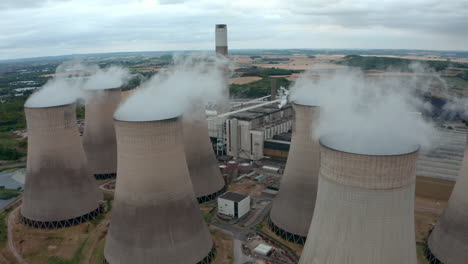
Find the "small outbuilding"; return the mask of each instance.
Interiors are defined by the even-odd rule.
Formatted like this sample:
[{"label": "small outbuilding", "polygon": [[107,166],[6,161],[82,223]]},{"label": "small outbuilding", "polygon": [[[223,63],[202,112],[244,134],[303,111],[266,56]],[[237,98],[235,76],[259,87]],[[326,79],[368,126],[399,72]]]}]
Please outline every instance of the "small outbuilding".
[{"label": "small outbuilding", "polygon": [[238,193],[231,192],[227,192],[218,198],[218,213],[228,216],[236,218],[240,218],[249,212],[250,208],[250,196]]},{"label": "small outbuilding", "polygon": [[254,253],[258,255],[265,256],[269,256],[271,253],[273,249],[273,247],[265,244],[260,244],[254,249]]}]

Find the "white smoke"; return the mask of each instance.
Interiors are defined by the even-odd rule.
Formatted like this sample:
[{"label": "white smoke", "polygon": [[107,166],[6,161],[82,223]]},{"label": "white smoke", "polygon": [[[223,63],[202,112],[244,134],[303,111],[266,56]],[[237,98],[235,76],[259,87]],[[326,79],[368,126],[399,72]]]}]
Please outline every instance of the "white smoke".
[{"label": "white smoke", "polygon": [[48,107],[61,105],[74,103],[77,99],[84,98],[84,92],[82,88],[85,82],[85,70],[90,67],[78,62],[73,61],[71,62],[65,62],[57,67],[54,78],[50,80],[43,86],[29,97],[25,103],[25,107]]},{"label": "white smoke", "polygon": [[448,100],[446,104],[443,106],[442,113],[444,117],[453,118],[457,116],[464,119],[464,120],[468,120],[468,98],[464,97],[461,98],[457,97],[451,96]]},{"label": "white smoke", "polygon": [[128,70],[124,68],[117,66],[112,66],[106,69],[100,69],[99,67],[95,69],[91,76],[88,77],[83,89],[90,90],[100,90],[105,89],[118,88],[122,86],[127,83],[132,76]]},{"label": "white smoke", "polygon": [[193,102],[220,101],[223,96],[223,92],[227,85],[226,72],[228,68],[228,60],[224,58],[212,56],[194,55],[192,56],[174,56],[174,63],[170,68],[159,72],[146,82],[141,85],[119,108],[115,114],[115,118],[119,120],[130,121],[146,121],[161,120],[171,118],[182,115]]},{"label": "white smoke", "polygon": [[279,90],[279,92],[280,102],[278,106],[279,108],[280,109],[285,106],[288,102],[290,92],[286,88],[281,86]]},{"label": "white smoke", "polygon": [[58,66],[54,78],[50,80],[36,92],[29,97],[25,104],[26,107],[48,107],[73,103],[80,99],[85,99],[86,96],[85,89],[93,89],[95,90],[119,87],[127,83],[131,76],[127,69],[119,67],[113,66],[107,69],[100,69],[98,65],[85,63],[78,61],[68,61]]},{"label": "white smoke", "polygon": [[366,76],[362,71],[354,69],[342,69],[321,73],[319,79],[313,76],[314,68],[301,76],[291,89],[291,100],[296,103],[320,107],[320,121],[314,132],[315,137],[320,138],[324,136],[337,135],[334,139],[334,146],[344,151],[371,154],[396,154],[413,150],[416,144],[428,149],[431,144],[431,139],[435,129],[433,125],[425,120],[417,113],[427,109],[428,105],[415,95],[415,90],[424,89],[419,83],[409,78],[391,78]]}]

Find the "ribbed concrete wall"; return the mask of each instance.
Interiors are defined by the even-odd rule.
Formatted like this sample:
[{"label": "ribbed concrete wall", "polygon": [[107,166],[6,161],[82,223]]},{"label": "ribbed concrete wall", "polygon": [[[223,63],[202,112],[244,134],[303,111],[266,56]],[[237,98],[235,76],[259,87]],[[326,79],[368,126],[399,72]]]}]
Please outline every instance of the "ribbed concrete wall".
[{"label": "ribbed concrete wall", "polygon": [[195,195],[200,203],[214,199],[224,192],[224,181],[220,171],[218,165],[208,133],[208,127],[204,111],[203,104],[198,103],[194,103],[192,108],[184,116],[183,124],[184,130],[184,137],[185,155],[189,172]]},{"label": "ribbed concrete wall", "polygon": [[181,118],[175,118],[159,121],[137,122],[115,121],[118,150],[118,179],[116,185],[115,195],[109,232],[107,236],[104,255],[107,261],[112,264],[122,263],[127,264],[134,263],[143,264],[147,263],[156,264],[194,264],[199,262],[209,255],[213,247],[213,242],[195,199],[187,169],[184,151]]},{"label": "ribbed concrete wall", "polygon": [[286,165],[285,171],[282,178],[279,192],[273,203],[272,209],[270,213],[270,227],[277,233],[285,238],[295,242],[304,243],[304,239],[307,235],[314,210],[317,190],[319,167],[319,145],[317,140],[313,136],[313,131],[317,123],[319,116],[319,107],[294,104],[295,120],[293,127],[291,145]]},{"label": "ribbed concrete wall", "polygon": [[376,156],[348,153],[343,152],[329,148],[322,143],[321,147],[319,185],[314,215],[311,224],[307,240],[299,264],[392,264],[397,263],[416,264],[415,232],[414,227],[414,190],[416,161],[418,156],[417,150],[397,155],[384,155]]},{"label": "ribbed concrete wall", "polygon": [[433,231],[430,236],[428,243],[429,249],[433,256],[443,263],[448,264],[458,264],[467,263],[468,259],[468,144],[465,148],[463,163],[456,183],[447,206]]},{"label": "ribbed concrete wall", "polygon": [[83,139],[83,145],[88,162],[88,166],[92,174],[99,178],[107,178],[115,175],[117,168],[117,150],[113,115],[120,102],[121,97],[121,93],[120,89],[108,89],[106,90],[92,90],[88,91],[88,97],[85,108],[85,129]]},{"label": "ribbed concrete wall", "polygon": [[85,155],[81,143],[76,121],[75,103],[61,106],[38,108],[25,108],[28,134],[27,172],[21,212],[22,216],[30,221],[47,222],[70,220],[87,214],[98,209],[102,195],[93,178],[87,169]]}]

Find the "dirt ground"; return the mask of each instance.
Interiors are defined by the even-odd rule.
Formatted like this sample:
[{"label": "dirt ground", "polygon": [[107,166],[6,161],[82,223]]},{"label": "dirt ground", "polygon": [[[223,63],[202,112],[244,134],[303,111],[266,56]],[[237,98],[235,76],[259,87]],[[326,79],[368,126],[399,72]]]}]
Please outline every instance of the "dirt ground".
[{"label": "dirt ground", "polygon": [[84,245],[89,235],[94,230],[95,226],[92,222],[85,223],[65,229],[50,230],[38,229],[27,227],[19,223],[17,216],[13,229],[13,235],[15,247],[25,259],[28,263],[50,263],[53,258],[61,260],[71,260],[80,247]]},{"label": "dirt ground", "polygon": [[431,199],[444,200],[448,200],[453,189],[455,182],[447,180],[431,178],[427,177],[418,176],[416,179],[416,197],[425,197]]},{"label": "dirt ground", "polygon": [[417,196],[415,200],[415,222],[416,242],[425,242],[430,232],[440,217],[443,211],[447,204],[447,200],[437,200],[429,198]]},{"label": "dirt ground", "polygon": [[255,181],[248,178],[244,178],[239,181],[234,183],[231,183],[228,187],[228,191],[235,192],[247,195],[259,195],[263,192],[262,191],[266,189],[266,187],[262,185]]},{"label": "dirt ground", "polygon": [[217,249],[217,255],[215,259],[212,263],[215,264],[231,264],[233,260],[233,237],[225,232],[215,227],[211,226],[210,225],[209,229],[212,236]]},{"label": "dirt ground", "polygon": [[230,81],[231,84],[245,84],[256,81],[260,80],[263,78],[256,76],[249,76],[245,77],[241,77],[231,78]]}]

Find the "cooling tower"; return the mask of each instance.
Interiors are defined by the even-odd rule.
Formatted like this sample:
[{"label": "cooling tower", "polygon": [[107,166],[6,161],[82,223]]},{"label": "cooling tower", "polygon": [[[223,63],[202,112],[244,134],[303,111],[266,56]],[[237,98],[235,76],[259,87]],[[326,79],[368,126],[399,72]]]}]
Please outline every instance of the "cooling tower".
[{"label": "cooling tower", "polygon": [[224,24],[217,24],[215,27],[215,35],[216,49],[216,53],[219,54],[226,56],[228,55],[228,49],[227,30],[227,26]]},{"label": "cooling tower", "polygon": [[216,253],[212,239],[196,202],[186,164],[183,141],[181,117],[155,121],[115,121],[118,152],[118,177],[110,226],[106,241],[104,256],[108,263],[113,264],[122,263],[181,264],[210,263]]},{"label": "cooling tower", "polygon": [[313,128],[317,123],[319,116],[319,107],[298,104],[294,102],[293,106],[295,113],[295,120],[293,128],[291,145],[284,174],[281,180],[280,189],[277,196],[274,201],[270,214],[269,226],[274,232],[287,240],[297,243],[304,244],[307,235],[314,210],[317,188],[319,168],[319,145],[317,140],[313,138]]},{"label": "cooling tower", "polygon": [[427,255],[432,263],[459,264],[467,263],[468,257],[468,144],[465,148],[463,163],[456,183],[447,206],[429,238]]},{"label": "cooling tower", "polygon": [[28,135],[27,171],[21,214],[21,220],[24,224],[38,228],[59,228],[73,225],[90,220],[101,213],[100,201],[102,200],[102,195],[97,186],[94,179],[86,167],[86,159],[81,143],[76,121],[75,104],[35,108],[25,107]]},{"label": "cooling tower", "polygon": [[314,214],[299,264],[392,264],[397,263],[416,264],[415,232],[414,227],[414,204],[415,170],[419,146],[408,144],[393,144],[386,146],[378,143],[369,145],[373,150],[354,151],[357,149],[346,147],[337,137],[328,136],[320,139],[320,161],[319,184]]},{"label": "cooling tower", "polygon": [[218,167],[218,165],[209,136],[207,122],[205,116],[203,104],[198,103],[194,103],[189,111],[184,116],[184,137],[185,155],[189,172],[195,195],[199,203],[201,203],[215,199],[220,195],[225,192],[225,183]]},{"label": "cooling tower", "polygon": [[116,89],[94,90],[88,90],[88,99],[86,100],[85,115],[85,128],[83,140],[83,145],[88,162],[88,166],[92,174],[98,179],[105,179],[115,177],[117,168],[117,151],[115,135],[113,115],[120,101],[120,96],[121,92],[119,88]]}]

